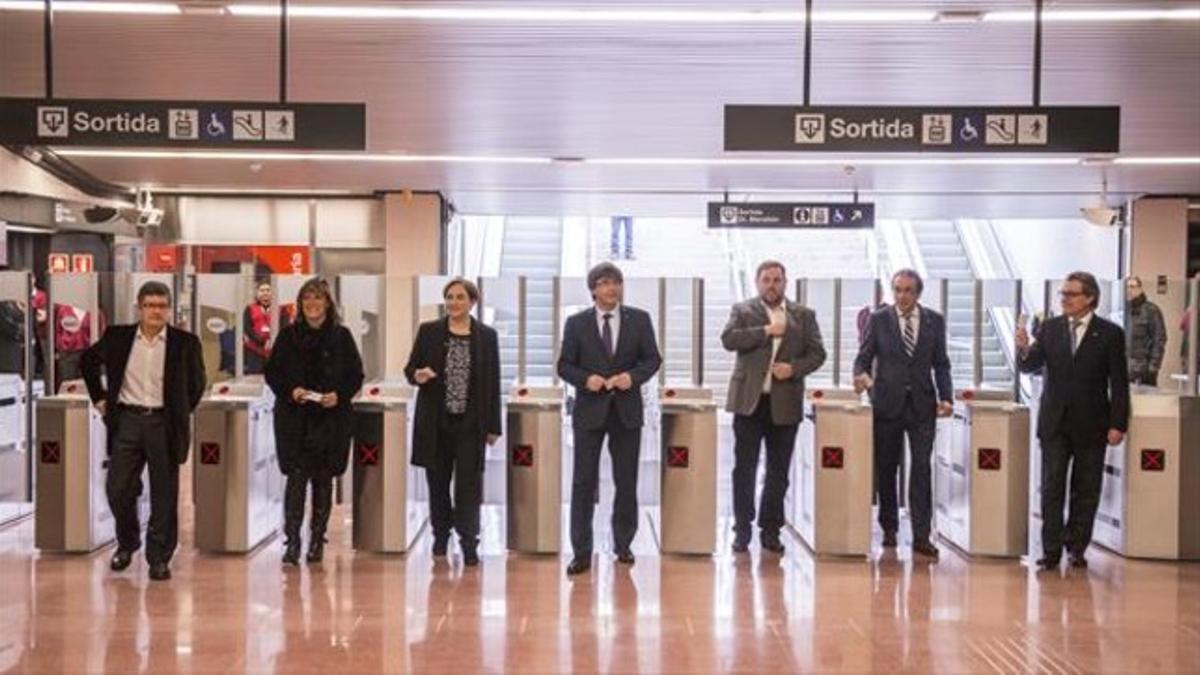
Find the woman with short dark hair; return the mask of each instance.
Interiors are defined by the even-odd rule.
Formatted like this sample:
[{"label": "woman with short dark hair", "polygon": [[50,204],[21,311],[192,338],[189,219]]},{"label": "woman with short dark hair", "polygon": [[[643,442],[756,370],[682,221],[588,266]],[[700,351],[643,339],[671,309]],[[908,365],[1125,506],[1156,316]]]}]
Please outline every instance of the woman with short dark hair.
[{"label": "woman with short dark hair", "polygon": [[[408,381],[418,389],[414,421],[412,464],[425,468],[430,494],[430,517],[434,537],[433,553],[436,557],[446,555],[451,528],[458,532],[464,565],[478,565],[477,553],[485,446],[494,443],[501,433],[498,337],[495,330],[472,318],[471,312],[479,297],[478,288],[468,280],[457,278],[447,283],[443,291],[446,313],[444,318],[420,325],[405,371]],[[454,486],[453,500],[450,491],[452,478]]]},{"label": "woman with short dark hair", "polygon": [[265,378],[276,396],[274,423],[278,463],[286,478],[285,503],[285,565],[298,565],[301,546],[300,534],[308,485],[312,485],[313,504],[310,525],[311,534],[307,562],[321,562],[331,506],[333,480],[347,469],[353,418],[351,401],[361,387],[364,376],[361,358],[350,331],[342,325],[327,283],[315,278],[302,285],[297,298],[301,318],[281,331],[266,363]]}]

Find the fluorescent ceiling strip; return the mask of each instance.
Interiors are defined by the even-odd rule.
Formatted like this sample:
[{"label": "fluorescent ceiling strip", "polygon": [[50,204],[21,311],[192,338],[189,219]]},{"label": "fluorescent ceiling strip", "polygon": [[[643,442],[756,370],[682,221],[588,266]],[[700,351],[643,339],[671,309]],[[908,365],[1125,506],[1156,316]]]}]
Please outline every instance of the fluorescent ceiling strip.
[{"label": "fluorescent ceiling strip", "polygon": [[[690,23],[738,24],[743,23],[803,23],[804,13],[800,11],[776,10],[695,10],[615,9],[480,7],[417,7],[398,5],[387,6],[313,5],[289,7],[289,16],[319,18],[360,18],[438,20],[472,20],[506,22],[577,22]],[[929,22],[936,16],[936,12],[928,10],[864,10],[854,11],[814,11],[814,21],[853,23],[876,22]],[[227,11],[236,16],[279,16],[279,5],[258,4],[228,4]]]},{"label": "fluorescent ceiling strip", "polygon": [[[1098,158],[1073,156],[835,156],[781,157],[616,157],[585,158],[568,162],[559,162],[549,157],[494,155],[413,155],[370,153],[324,153],[320,152],[169,150],[88,149],[61,147],[54,151],[64,157],[126,159],[169,159],[192,160],[347,162],[390,163],[499,164],[625,166],[847,166],[1092,166]],[[1200,164],[1200,157],[1181,156],[1169,157],[1134,157],[1103,158],[1108,162],[1127,165],[1172,166]]]},{"label": "fluorescent ceiling strip", "polygon": [[1182,165],[1200,165],[1200,156],[1194,157],[1118,157],[1113,160],[1113,164],[1130,165],[1154,165],[1159,166]]},{"label": "fluorescent ceiling strip", "polygon": [[[1172,9],[1108,9],[1086,10],[1065,9],[1049,10],[1043,12],[1043,19],[1048,22],[1108,22],[1131,21],[1188,20],[1200,20],[1200,8],[1174,8]],[[983,19],[989,22],[1034,22],[1035,12],[1026,10],[985,12]]]},{"label": "fluorescent ceiling strip", "polygon": [[[669,10],[646,8],[615,9],[490,7],[412,6],[400,3],[392,5],[363,5],[341,4],[290,6],[289,15],[295,18],[328,18],[516,22],[597,23],[700,23],[723,24],[803,24],[804,12],[788,10]],[[1049,9],[1042,15],[1047,22],[1095,22],[1200,20],[1200,7],[1149,9]],[[858,10],[814,10],[814,23],[922,23],[935,21],[940,13],[933,10],[909,9],[892,10],[867,8]],[[111,2],[99,0],[55,0],[55,11],[130,14],[181,14],[181,5],[165,2]],[[214,4],[212,8],[223,9],[236,16],[257,17],[278,17],[281,8],[276,4],[234,2],[223,6]],[[1026,10],[1002,10],[981,13],[981,20],[992,22],[1033,22],[1034,12]],[[0,0],[0,10],[42,11],[44,3],[40,0]]]},{"label": "fluorescent ceiling strip", "polygon": [[133,150],[56,148],[54,152],[65,157],[76,157],[138,159],[229,160],[242,161],[310,161],[335,162],[408,163],[467,163],[490,164],[552,164],[553,160],[547,157],[470,155],[418,155],[351,153],[228,151]]},{"label": "fluorescent ceiling strip", "polygon": [[[172,15],[181,13],[180,7],[176,3],[156,2],[145,3],[131,2],[97,2],[81,0],[56,0],[53,5],[56,12],[100,13],[119,14],[139,14]],[[15,10],[40,11],[44,9],[44,3],[37,0],[0,0],[0,10]]]}]

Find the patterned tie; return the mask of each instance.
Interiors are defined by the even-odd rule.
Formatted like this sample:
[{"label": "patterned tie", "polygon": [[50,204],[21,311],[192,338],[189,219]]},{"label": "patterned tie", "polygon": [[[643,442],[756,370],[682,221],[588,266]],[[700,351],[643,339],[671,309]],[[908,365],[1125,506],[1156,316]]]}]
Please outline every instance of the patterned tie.
[{"label": "patterned tie", "polygon": [[1071,352],[1073,356],[1075,354],[1078,346],[1078,329],[1082,323],[1079,319],[1070,319],[1071,341]]},{"label": "patterned tie", "polygon": [[612,317],[612,313],[605,313],[603,317],[602,340],[607,354],[610,359],[614,356],[614,352],[613,335],[610,321]]},{"label": "patterned tie", "polygon": [[905,353],[910,358],[914,356],[916,345],[916,338],[915,327],[913,321],[913,313],[911,310],[903,314],[904,322],[903,340]]}]

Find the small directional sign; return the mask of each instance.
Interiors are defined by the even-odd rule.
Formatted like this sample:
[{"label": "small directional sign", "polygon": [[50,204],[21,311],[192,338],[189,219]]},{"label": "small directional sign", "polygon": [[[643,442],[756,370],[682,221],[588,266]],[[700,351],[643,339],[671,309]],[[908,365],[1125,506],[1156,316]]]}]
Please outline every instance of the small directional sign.
[{"label": "small directional sign", "polygon": [[713,228],[789,228],[842,229],[873,228],[875,223],[874,203],[857,202],[845,203],[743,203],[711,202],[708,206],[708,227]]}]

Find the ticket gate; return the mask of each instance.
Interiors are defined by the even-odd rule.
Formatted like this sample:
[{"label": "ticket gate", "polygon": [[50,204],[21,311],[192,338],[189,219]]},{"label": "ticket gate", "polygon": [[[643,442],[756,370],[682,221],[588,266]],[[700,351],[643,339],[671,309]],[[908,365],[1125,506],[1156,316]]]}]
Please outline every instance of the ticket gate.
[{"label": "ticket gate", "polygon": [[557,554],[561,549],[562,511],[562,418],[563,391],[561,387],[516,385],[507,399],[507,423],[505,439],[508,451],[507,474],[507,548],[515,552]]},{"label": "ticket gate", "polygon": [[710,555],[716,551],[717,449],[717,406],[709,389],[689,387],[666,387],[661,392],[662,427],[661,498],[659,526],[659,542],[662,553],[696,554]]},{"label": "ticket gate", "polygon": [[420,500],[424,484],[417,467],[411,466],[409,449],[410,425],[408,410],[414,392],[405,382],[390,380],[369,381],[354,402],[354,446],[351,460],[353,464],[353,520],[352,541],[354,550],[379,553],[404,553],[415,542],[428,515],[427,503]]},{"label": "ticket gate", "polygon": [[1026,406],[1013,402],[1011,390],[963,390],[955,393],[955,405],[950,442],[938,444],[934,461],[934,506],[938,519],[939,536],[969,555],[1020,557],[1027,552],[1029,531],[1030,437],[1030,411]]},{"label": "ticket gate", "polygon": [[40,398],[37,402],[36,429],[37,458],[35,508],[35,546],[44,551],[71,552],[91,552],[113,541],[115,537],[115,522],[107,503],[105,488],[107,460],[107,434],[103,418],[92,405],[82,380],[63,382],[58,395]]},{"label": "ticket gate", "polygon": [[242,553],[253,550],[278,532],[281,526],[283,477],[278,467],[273,424],[274,395],[258,376],[214,383],[195,411],[195,441],[196,459],[193,470],[195,514],[195,545],[200,551]]},{"label": "ticket gate", "polygon": [[28,502],[31,498],[30,471],[26,413],[30,404],[25,382],[18,374],[0,374],[0,524],[27,514],[31,508]]},{"label": "ticket gate", "polygon": [[806,394],[806,419],[812,424],[803,424],[800,431],[800,449],[798,460],[793,461],[790,518],[793,527],[808,547],[816,554],[841,555],[868,555],[871,549],[874,466],[873,425],[872,407],[861,396],[849,389],[811,389]]},{"label": "ticket gate", "polygon": [[1131,399],[1131,416],[1128,435],[1123,445],[1108,447],[1102,494],[1094,529],[1094,541],[1126,557],[1178,560],[1200,559],[1200,494],[1200,397],[1161,393],[1134,393]]}]

